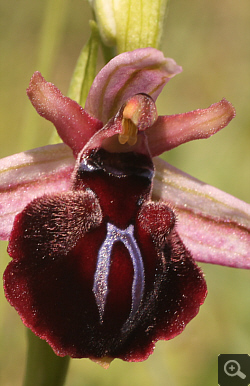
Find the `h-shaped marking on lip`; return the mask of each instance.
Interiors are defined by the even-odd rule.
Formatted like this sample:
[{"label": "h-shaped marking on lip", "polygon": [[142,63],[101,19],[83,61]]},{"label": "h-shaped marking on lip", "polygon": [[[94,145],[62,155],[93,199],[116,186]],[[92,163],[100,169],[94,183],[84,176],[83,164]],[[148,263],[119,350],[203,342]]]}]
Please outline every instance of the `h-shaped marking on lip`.
[{"label": "h-shaped marking on lip", "polygon": [[94,277],[93,291],[98,308],[101,322],[103,321],[104,310],[108,292],[108,279],[111,262],[111,255],[114,242],[120,241],[125,245],[130,255],[132,261],[134,273],[132,287],[132,300],[130,316],[134,314],[138,308],[144,292],[144,269],[142,257],[137,243],[134,237],[134,227],[131,223],[125,230],[118,229],[114,224],[107,223],[107,235],[98,253],[96,270]]}]

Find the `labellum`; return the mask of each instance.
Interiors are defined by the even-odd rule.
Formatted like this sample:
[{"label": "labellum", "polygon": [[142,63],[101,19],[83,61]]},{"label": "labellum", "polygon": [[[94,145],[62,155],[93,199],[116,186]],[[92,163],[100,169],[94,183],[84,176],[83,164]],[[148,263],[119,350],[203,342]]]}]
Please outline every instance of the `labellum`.
[{"label": "labellum", "polygon": [[12,259],[4,274],[6,297],[19,313],[25,325],[37,335],[48,342],[58,356],[86,357],[107,363],[115,357],[128,361],[144,361],[153,351],[155,342],[160,339],[168,340],[180,333],[186,325],[197,313],[206,296],[206,285],[201,271],[197,266],[176,231],[176,217],[173,209],[167,203],[151,201],[151,197],[154,168],[144,131],[156,122],[157,114],[153,100],[148,95],[138,94],[128,100],[113,118],[90,139],[78,156],[72,179],[71,189],[67,192],[42,196],[31,201],[16,218],[10,238],[8,251]]}]

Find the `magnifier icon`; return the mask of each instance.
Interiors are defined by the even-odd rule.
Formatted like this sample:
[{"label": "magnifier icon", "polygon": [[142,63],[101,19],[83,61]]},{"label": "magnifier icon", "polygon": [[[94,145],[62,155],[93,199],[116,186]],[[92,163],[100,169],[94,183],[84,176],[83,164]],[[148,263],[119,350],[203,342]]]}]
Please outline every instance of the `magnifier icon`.
[{"label": "magnifier icon", "polygon": [[[225,374],[232,377],[233,376],[238,376],[242,379],[245,379],[247,375],[242,372],[241,371],[240,364],[235,360],[230,360],[226,362],[224,366],[224,370]],[[230,369],[230,373],[229,371]]]}]

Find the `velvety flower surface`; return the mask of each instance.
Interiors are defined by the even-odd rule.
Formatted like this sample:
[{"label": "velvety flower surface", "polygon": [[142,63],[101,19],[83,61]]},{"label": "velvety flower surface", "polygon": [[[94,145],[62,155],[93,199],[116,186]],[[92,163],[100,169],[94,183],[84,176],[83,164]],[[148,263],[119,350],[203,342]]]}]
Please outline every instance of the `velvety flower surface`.
[{"label": "velvety flower surface", "polygon": [[[6,297],[19,313],[24,323],[36,334],[47,341],[58,355],[106,360],[117,357],[129,361],[143,361],[152,353],[156,340],[171,339],[182,331],[185,326],[197,313],[206,296],[206,285],[202,273],[179,235],[180,224],[176,227],[176,214],[179,208],[164,194],[158,193],[159,203],[151,200],[154,172],[152,157],[192,139],[207,138],[225,126],[234,117],[234,109],[225,99],[207,109],[173,116],[158,117],[154,101],[167,81],[182,70],[172,59],[167,59],[156,49],[139,49],[132,52],[122,54],[109,62],[98,74],[91,89],[84,109],[75,102],[62,95],[54,85],[45,81],[39,73],[34,73],[27,93],[39,114],[52,121],[64,142],[71,148],[76,159],[75,163],[67,147],[61,144],[15,156],[18,167],[14,167],[12,156],[2,162],[2,208],[2,236],[10,239],[8,251],[12,259],[4,274]],[[245,234],[240,249],[232,252],[244,255],[244,247],[249,239],[247,215],[241,229]],[[200,243],[205,255],[210,230],[205,241],[194,236],[192,242],[195,247]],[[187,217],[188,225],[197,217],[190,204],[191,210]],[[213,212],[207,219],[210,225],[215,224]],[[239,213],[234,232],[243,217]],[[16,212],[13,229],[10,234],[10,227]],[[201,200],[196,213],[202,212]],[[229,199],[231,207],[238,204]],[[191,233],[198,234],[195,226]]]}]

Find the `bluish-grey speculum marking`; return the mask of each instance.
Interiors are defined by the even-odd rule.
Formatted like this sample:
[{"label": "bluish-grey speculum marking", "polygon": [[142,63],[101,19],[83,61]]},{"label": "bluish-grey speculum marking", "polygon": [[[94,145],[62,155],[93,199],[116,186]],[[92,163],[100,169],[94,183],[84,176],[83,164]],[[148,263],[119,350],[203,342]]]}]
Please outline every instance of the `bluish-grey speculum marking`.
[{"label": "bluish-grey speculum marking", "polygon": [[107,235],[98,253],[97,260],[97,264],[94,279],[93,290],[98,308],[101,322],[102,322],[105,309],[105,305],[108,293],[108,279],[111,262],[111,255],[114,242],[120,241],[125,245],[130,255],[132,261],[134,273],[132,287],[132,300],[130,316],[131,316],[137,311],[144,292],[144,269],[142,257],[137,243],[134,236],[134,227],[131,223],[125,230],[118,229],[114,224],[107,223]]}]

